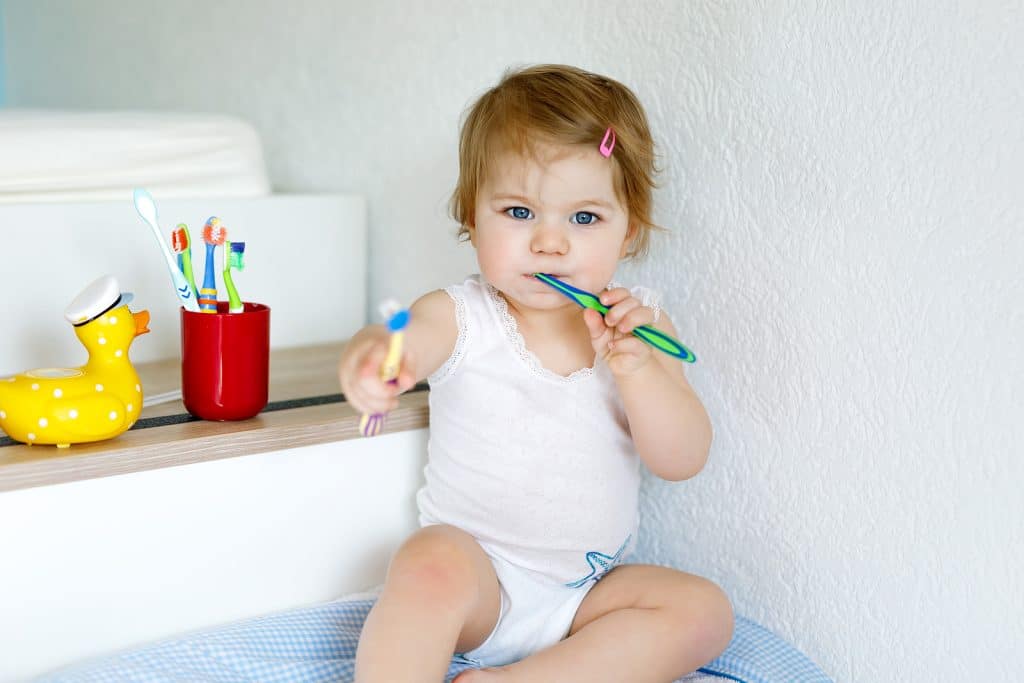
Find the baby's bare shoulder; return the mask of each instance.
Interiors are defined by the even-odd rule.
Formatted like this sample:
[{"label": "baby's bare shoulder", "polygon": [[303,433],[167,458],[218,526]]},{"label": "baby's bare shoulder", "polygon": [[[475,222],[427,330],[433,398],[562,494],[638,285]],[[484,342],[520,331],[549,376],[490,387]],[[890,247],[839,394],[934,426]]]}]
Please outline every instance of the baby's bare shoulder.
[{"label": "baby's bare shoulder", "polygon": [[454,349],[458,336],[455,303],[445,290],[435,290],[424,295],[417,299],[410,308],[410,319],[406,334],[410,340],[409,349],[415,349],[419,359],[417,381],[427,377],[440,367],[451,354]]}]

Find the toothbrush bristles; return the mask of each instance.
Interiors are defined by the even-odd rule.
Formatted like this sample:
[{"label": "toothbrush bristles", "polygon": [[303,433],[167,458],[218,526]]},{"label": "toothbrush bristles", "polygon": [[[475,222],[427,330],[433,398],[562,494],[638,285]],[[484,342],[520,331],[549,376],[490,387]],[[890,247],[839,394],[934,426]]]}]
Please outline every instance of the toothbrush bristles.
[{"label": "toothbrush bristles", "polygon": [[244,261],[243,259],[245,244],[244,242],[231,242],[230,255],[225,254],[225,257],[229,259],[230,267],[240,270],[244,270]]},{"label": "toothbrush bristles", "polygon": [[183,252],[189,248],[189,241],[187,231],[187,226],[184,224],[179,224],[172,233],[172,250],[177,253]]},{"label": "toothbrush bristles", "polygon": [[391,319],[394,314],[401,310],[400,304],[394,298],[389,298],[382,302],[379,307],[379,312],[385,322]]},{"label": "toothbrush bristles", "polygon": [[225,242],[227,235],[227,229],[221,223],[220,219],[214,216],[209,218],[203,228],[203,234],[204,242],[211,245],[220,246]]}]

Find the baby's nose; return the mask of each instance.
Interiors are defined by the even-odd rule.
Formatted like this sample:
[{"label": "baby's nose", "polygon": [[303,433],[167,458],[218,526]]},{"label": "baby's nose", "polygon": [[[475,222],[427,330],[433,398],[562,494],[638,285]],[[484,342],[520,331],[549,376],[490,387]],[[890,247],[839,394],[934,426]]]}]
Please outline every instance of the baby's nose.
[{"label": "baby's nose", "polygon": [[565,254],[568,250],[569,242],[565,230],[560,227],[546,224],[542,222],[539,222],[533,233],[531,243],[531,248],[534,253],[550,253]]}]

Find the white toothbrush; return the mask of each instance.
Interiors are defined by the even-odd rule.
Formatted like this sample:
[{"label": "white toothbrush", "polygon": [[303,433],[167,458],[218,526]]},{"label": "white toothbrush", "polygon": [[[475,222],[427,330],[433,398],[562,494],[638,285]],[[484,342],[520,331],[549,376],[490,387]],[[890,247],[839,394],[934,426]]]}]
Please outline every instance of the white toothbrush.
[{"label": "white toothbrush", "polygon": [[167,245],[164,241],[157,220],[157,211],[154,200],[145,189],[138,188],[133,191],[133,199],[136,210],[142,219],[150,226],[157,241],[163,251],[168,269],[182,305],[189,312],[199,312],[199,307],[192,290],[184,275],[178,267],[176,261]]}]

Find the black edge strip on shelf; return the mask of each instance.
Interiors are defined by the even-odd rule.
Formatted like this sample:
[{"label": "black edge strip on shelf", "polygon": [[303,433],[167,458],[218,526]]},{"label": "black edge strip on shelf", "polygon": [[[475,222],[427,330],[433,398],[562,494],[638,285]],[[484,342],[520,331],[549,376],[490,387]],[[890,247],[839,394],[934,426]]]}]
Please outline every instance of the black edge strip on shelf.
[{"label": "black edge strip on shelf", "polygon": [[[260,412],[262,413],[321,405],[344,402],[345,398],[342,393],[330,394],[271,402]],[[139,419],[131,428],[131,430],[143,429],[197,421],[200,419],[186,412],[178,414],[156,417]],[[0,439],[0,447],[19,445],[22,443],[3,435]],[[428,385],[421,382],[407,393],[415,393],[428,390]]]}]

